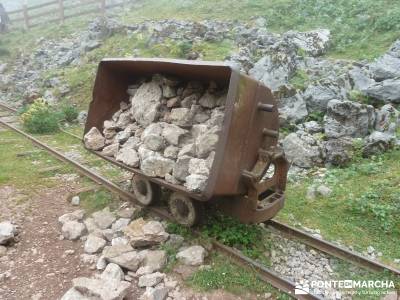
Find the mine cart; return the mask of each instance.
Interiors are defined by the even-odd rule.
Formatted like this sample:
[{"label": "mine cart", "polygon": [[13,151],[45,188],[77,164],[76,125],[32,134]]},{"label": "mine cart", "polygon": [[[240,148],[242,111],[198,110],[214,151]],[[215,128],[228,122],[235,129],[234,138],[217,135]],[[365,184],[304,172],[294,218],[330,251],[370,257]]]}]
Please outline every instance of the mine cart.
[{"label": "mine cart", "polygon": [[270,90],[259,82],[240,72],[233,66],[222,62],[210,62],[162,59],[134,59],[103,59],[99,65],[93,93],[93,99],[90,104],[85,129],[86,134],[93,126],[102,131],[104,121],[109,119],[120,107],[120,101],[128,101],[127,87],[139,78],[159,73],[175,76],[189,80],[208,81],[212,80],[228,88],[223,122],[209,176],[204,190],[199,193],[191,192],[182,185],[172,184],[161,178],[147,176],[138,168],[133,168],[95,151],[101,157],[134,174],[132,180],[133,190],[137,200],[144,205],[154,205],[156,200],[160,198],[161,189],[169,190],[171,194],[168,201],[171,214],[179,223],[190,226],[199,221],[205,203],[217,208],[226,214],[233,216],[245,223],[259,223],[274,217],[283,206],[288,164],[283,152],[277,147],[279,123],[277,104]]}]

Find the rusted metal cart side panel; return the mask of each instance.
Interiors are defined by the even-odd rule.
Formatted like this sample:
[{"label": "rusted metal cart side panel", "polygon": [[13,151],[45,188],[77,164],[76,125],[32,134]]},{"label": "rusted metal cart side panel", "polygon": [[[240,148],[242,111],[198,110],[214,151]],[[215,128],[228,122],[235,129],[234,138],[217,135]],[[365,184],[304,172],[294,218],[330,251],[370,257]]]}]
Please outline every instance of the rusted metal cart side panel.
[{"label": "rusted metal cart side panel", "polygon": [[[106,59],[100,63],[93,94],[93,99],[90,105],[88,118],[85,129],[85,133],[94,126],[102,130],[104,121],[111,118],[118,109],[120,101],[127,101],[129,97],[126,92],[127,86],[143,76],[150,76],[156,73],[174,75],[187,80],[199,80],[206,83],[213,80],[223,86],[229,87],[225,108],[225,115],[213,165],[210,171],[210,176],[205,189],[201,195],[191,193],[181,186],[172,186],[164,180],[159,178],[147,178],[152,181],[168,188],[185,193],[199,200],[204,201],[221,196],[237,196],[247,194],[248,186],[243,179],[243,171],[250,171],[259,160],[259,150],[264,149],[268,150],[270,146],[276,144],[278,126],[279,126],[276,104],[269,89],[247,76],[242,74],[230,66],[223,63],[172,60],[154,59]],[[144,175],[141,170],[129,168],[117,162],[113,159],[102,156],[106,159],[142,176]],[[272,105],[272,111],[267,112],[259,109],[259,103]],[[276,134],[265,136],[265,128]]]}]

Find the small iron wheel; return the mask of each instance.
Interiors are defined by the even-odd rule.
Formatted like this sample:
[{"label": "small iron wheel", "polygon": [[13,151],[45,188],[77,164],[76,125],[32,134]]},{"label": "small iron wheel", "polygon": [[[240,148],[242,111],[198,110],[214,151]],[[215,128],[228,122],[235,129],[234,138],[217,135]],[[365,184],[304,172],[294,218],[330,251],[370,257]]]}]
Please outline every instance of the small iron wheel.
[{"label": "small iron wheel", "polygon": [[168,201],[169,208],[172,215],[177,222],[182,225],[190,227],[195,225],[201,220],[203,213],[203,205],[201,202],[194,200],[187,196],[180,193],[174,192],[170,197]]},{"label": "small iron wheel", "polygon": [[136,198],[142,205],[147,206],[153,204],[160,199],[161,195],[161,187],[156,184],[144,178],[142,178],[138,176],[134,176],[132,180],[132,186],[134,194]]}]

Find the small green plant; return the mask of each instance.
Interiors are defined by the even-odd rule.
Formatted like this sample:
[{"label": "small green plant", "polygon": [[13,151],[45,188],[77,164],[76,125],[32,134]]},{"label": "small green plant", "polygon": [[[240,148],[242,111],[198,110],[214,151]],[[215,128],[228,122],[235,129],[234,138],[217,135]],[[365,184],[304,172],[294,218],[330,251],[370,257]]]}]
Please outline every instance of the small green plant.
[{"label": "small green plant", "polygon": [[63,105],[61,108],[61,115],[62,119],[70,123],[74,122],[77,118],[79,113],[76,107],[72,105],[70,105],[66,104],[68,105]]},{"label": "small green plant", "polygon": [[384,202],[379,192],[375,191],[368,191],[363,194],[358,198],[349,200],[349,204],[353,212],[372,217],[379,221],[379,226],[386,232],[390,232],[396,220],[397,215],[400,211],[400,205],[393,204],[389,202]]},{"label": "small green plant", "polygon": [[323,112],[315,111],[313,112],[312,112],[307,116],[306,121],[315,121],[320,123],[322,122],[324,117],[324,113]]},{"label": "small green plant", "polygon": [[102,209],[108,206],[112,205],[115,200],[114,196],[109,192],[104,190],[99,190],[101,191],[83,193],[80,195],[83,208],[85,208],[86,211],[91,212],[97,211]]},{"label": "small green plant", "polygon": [[33,133],[42,134],[49,133],[53,133],[57,131],[59,127],[58,128],[59,117],[57,113],[46,103],[42,99],[38,99],[21,115],[21,119],[24,127],[28,132]]},{"label": "small green plant", "polygon": [[182,225],[175,223],[168,223],[166,230],[167,232],[171,234],[175,234],[180,235],[186,238],[191,236],[191,232],[190,229]]},{"label": "small green plant", "polygon": [[233,218],[219,214],[210,217],[202,229],[202,233],[206,236],[210,237],[215,238],[225,244],[232,247],[236,247],[240,249],[250,249],[256,246],[260,242],[260,238],[262,234],[262,230],[259,226],[255,225],[248,225],[241,223],[237,220]]},{"label": "small green plant", "polygon": [[309,77],[307,73],[303,70],[297,70],[296,72],[290,80],[291,84],[297,89],[304,91],[309,81]]},{"label": "small green plant", "polygon": [[351,90],[349,94],[349,100],[369,105],[374,103],[374,100],[371,98],[367,96],[362,94],[360,91],[356,90]]}]

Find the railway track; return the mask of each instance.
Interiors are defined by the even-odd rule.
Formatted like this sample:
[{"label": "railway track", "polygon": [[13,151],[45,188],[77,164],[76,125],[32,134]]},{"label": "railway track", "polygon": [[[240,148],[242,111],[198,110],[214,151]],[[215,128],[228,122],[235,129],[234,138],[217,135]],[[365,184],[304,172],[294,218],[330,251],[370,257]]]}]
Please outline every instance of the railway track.
[{"label": "railway track", "polygon": [[[273,220],[265,222],[266,226],[284,235],[289,238],[297,240],[309,246],[329,255],[336,257],[370,270],[377,271],[385,271],[398,276],[400,275],[400,271],[392,267],[370,259],[327,241],[322,240],[295,228]],[[319,296],[310,293],[303,295],[295,295],[296,286],[294,282],[280,276],[280,275],[257,262],[245,256],[239,251],[233,248],[226,246],[215,240],[212,241],[214,249],[223,254],[230,257],[236,264],[253,270],[257,272],[259,278],[292,297],[298,299],[325,299]],[[127,201],[133,201],[140,206],[142,205],[136,201],[134,194],[123,189],[113,182],[82,164],[68,157],[18,128],[5,120],[9,115],[0,114],[0,125],[21,135],[32,142],[36,146],[43,149],[50,154],[59,160],[75,167],[78,172],[89,178],[97,184],[120,196],[123,199]],[[150,212],[160,217],[169,220],[173,220],[166,209],[159,207],[149,207]],[[16,115],[17,110],[4,104],[0,103],[0,109]],[[63,130],[64,133],[80,140],[82,139],[77,136],[69,133]],[[194,234],[199,234],[195,231]]]}]

